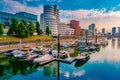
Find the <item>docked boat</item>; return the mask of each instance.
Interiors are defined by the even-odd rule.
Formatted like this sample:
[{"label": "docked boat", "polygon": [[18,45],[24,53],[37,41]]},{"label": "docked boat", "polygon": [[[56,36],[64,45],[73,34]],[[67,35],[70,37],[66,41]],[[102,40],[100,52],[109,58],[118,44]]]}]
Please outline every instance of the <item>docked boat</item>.
[{"label": "docked boat", "polygon": [[13,51],[15,50],[8,50],[8,51],[4,53],[4,54],[8,56],[12,56],[13,55]]},{"label": "docked boat", "polygon": [[54,58],[48,54],[46,54],[41,57],[36,58],[32,61],[38,63],[39,63],[51,60],[52,59]]},{"label": "docked boat", "polygon": [[89,57],[88,53],[84,52],[80,54],[74,59],[79,60],[83,60],[89,58]]},{"label": "docked boat", "polygon": [[14,51],[13,52],[13,56],[15,57],[22,58],[27,56],[26,52],[20,51],[21,50],[16,50]]},{"label": "docked boat", "polygon": [[92,51],[93,51],[97,48],[94,46],[90,46],[89,50]]},{"label": "docked boat", "polygon": [[27,56],[26,59],[28,61],[30,61],[34,59],[35,58],[39,57],[39,55],[37,54],[31,54]]}]

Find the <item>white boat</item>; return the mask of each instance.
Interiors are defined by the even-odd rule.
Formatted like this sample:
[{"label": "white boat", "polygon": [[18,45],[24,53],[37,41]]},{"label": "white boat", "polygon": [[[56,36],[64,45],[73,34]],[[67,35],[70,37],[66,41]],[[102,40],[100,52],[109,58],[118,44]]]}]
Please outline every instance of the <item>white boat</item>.
[{"label": "white boat", "polygon": [[94,46],[90,46],[90,51],[92,51],[96,49],[96,47]]},{"label": "white boat", "polygon": [[5,54],[5,55],[9,56],[13,55],[13,51],[15,50],[9,50],[3,54]]},{"label": "white boat", "polygon": [[85,59],[89,57],[88,53],[85,52],[80,54],[74,59],[79,60]]},{"label": "white boat", "polygon": [[46,54],[41,57],[36,58],[32,61],[34,62],[38,62],[37,63],[48,61],[52,59],[53,57],[48,54]]},{"label": "white boat", "polygon": [[37,55],[39,54],[31,54],[25,59],[28,61],[30,61],[32,59],[39,56]]},{"label": "white boat", "polygon": [[19,50],[15,50],[14,52],[13,50],[13,56],[16,57],[20,57],[18,58],[22,57],[27,56],[25,52]]}]

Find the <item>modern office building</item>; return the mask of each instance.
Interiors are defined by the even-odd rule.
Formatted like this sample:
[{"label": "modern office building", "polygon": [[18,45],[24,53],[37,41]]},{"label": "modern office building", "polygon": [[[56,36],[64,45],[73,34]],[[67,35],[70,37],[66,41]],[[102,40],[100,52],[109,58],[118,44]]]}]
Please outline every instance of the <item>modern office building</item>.
[{"label": "modern office building", "polygon": [[66,24],[61,22],[62,23],[58,23],[58,32],[60,35],[61,36],[73,36],[74,34],[74,30],[76,29],[70,28],[70,26]]},{"label": "modern office building", "polygon": [[71,28],[75,29],[74,34],[76,35],[80,35],[80,28],[79,21],[75,20],[70,20],[70,24],[67,25],[70,25]]},{"label": "modern office building", "polygon": [[17,19],[19,22],[23,20],[23,19],[27,21],[27,22],[31,22],[35,24],[35,23],[37,20],[37,16],[36,15],[24,12],[19,12],[15,14],[14,17],[17,18]]},{"label": "modern office building", "polygon": [[57,5],[44,5],[43,8],[43,12],[40,17],[40,19],[41,27],[45,35],[45,32],[46,26],[50,26],[49,27],[52,33],[52,36],[57,36],[58,32],[57,26],[59,21],[60,21],[59,18],[59,10]]},{"label": "modern office building", "polygon": [[102,28],[102,32],[101,35],[104,36],[105,36],[105,28]]},{"label": "modern office building", "polygon": [[[28,22],[33,22],[35,25],[35,23],[37,20],[37,15],[32,14],[25,12],[19,12],[15,14],[5,13],[7,12],[0,12],[0,23],[1,21],[4,25],[4,29],[5,27],[6,29],[11,23],[11,20],[14,16],[19,22],[23,19],[26,20]],[[7,26],[7,27],[6,27],[6,26]]]},{"label": "modern office building", "polygon": [[89,29],[92,33],[93,37],[95,33],[95,24],[91,24],[90,26],[89,24]]},{"label": "modern office building", "polygon": [[115,36],[116,32],[116,27],[112,27],[112,36]]},{"label": "modern office building", "polygon": [[4,12],[0,12],[0,21],[4,26],[4,28],[8,28],[9,24],[10,25],[12,17],[15,15],[13,14],[12,14]]}]

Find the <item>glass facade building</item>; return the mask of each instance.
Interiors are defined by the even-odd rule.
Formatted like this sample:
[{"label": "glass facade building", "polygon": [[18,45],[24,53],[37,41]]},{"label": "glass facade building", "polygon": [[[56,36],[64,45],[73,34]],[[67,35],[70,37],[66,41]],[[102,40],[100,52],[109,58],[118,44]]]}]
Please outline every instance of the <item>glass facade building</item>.
[{"label": "glass facade building", "polygon": [[11,20],[14,16],[19,22],[23,19],[27,21],[27,22],[31,22],[35,24],[35,23],[37,20],[37,15],[32,14],[25,12],[19,12],[15,14],[12,14],[4,12],[0,12],[0,22],[3,23],[4,27],[5,25],[5,29],[7,25],[8,27],[11,23]]}]

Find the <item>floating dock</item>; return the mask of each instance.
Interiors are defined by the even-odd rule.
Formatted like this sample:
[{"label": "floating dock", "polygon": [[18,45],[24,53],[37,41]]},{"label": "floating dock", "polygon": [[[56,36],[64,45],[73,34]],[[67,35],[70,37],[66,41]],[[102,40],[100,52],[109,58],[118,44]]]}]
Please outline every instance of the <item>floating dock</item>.
[{"label": "floating dock", "polygon": [[70,64],[76,60],[75,58],[70,60],[57,58],[54,60],[57,61]]}]

